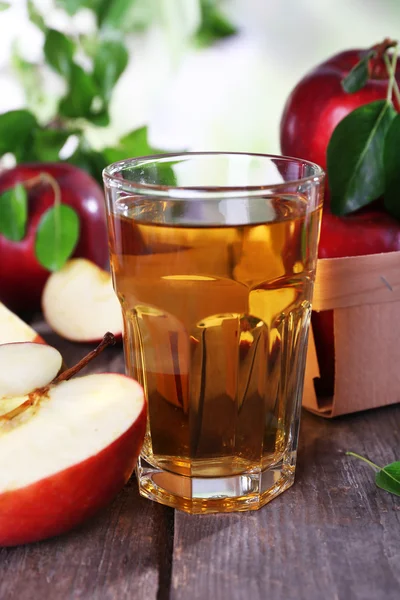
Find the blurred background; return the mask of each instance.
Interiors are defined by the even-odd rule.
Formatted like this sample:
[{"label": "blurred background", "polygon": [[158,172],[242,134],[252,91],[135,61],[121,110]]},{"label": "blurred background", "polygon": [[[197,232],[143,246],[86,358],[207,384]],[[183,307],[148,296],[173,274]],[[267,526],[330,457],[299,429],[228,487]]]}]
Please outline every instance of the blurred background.
[{"label": "blurred background", "polygon": [[[64,132],[54,147],[48,143],[46,158],[74,156],[77,164],[88,160],[96,170],[102,161],[140,153],[149,148],[279,152],[279,122],[285,100],[293,87],[306,71],[330,55],[350,47],[368,47],[387,36],[400,38],[400,0],[284,0],[26,0],[0,1],[0,113],[16,109],[29,109],[40,124]],[[121,137],[144,126],[136,137],[137,150]],[[100,154],[103,148],[119,148],[120,152]],[[32,159],[27,154],[18,159]],[[51,34],[54,30],[66,36]]]}]

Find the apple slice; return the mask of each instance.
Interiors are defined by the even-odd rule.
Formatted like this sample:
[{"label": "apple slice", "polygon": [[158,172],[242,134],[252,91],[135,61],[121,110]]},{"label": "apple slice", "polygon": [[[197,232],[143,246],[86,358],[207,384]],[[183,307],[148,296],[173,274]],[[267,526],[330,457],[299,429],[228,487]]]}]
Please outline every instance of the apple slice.
[{"label": "apple slice", "polygon": [[[61,374],[49,386],[34,390],[27,396],[16,398],[20,406],[0,416],[0,546],[9,546],[41,540],[65,532],[83,521],[111,501],[131,476],[144,438],[146,423],[146,405],[142,388],[132,378],[116,374],[97,374],[66,380],[87,362],[87,358],[77,366]],[[10,365],[15,359],[15,348],[3,347],[3,357]],[[34,363],[40,362],[38,353]]]},{"label": "apple slice", "polygon": [[45,341],[37,333],[33,328],[28,325],[2,303],[0,301],[0,344],[4,344],[14,342],[33,342],[45,344]]},{"label": "apple slice", "polygon": [[45,319],[54,331],[68,340],[82,342],[89,342],[101,340],[104,331],[110,331],[119,338],[122,334],[123,326],[122,311],[116,295],[113,289],[111,275],[87,259],[74,259],[67,262],[61,270],[52,274],[47,281],[42,295],[42,307]]},{"label": "apple slice", "polygon": [[47,345],[28,342],[20,342],[0,345],[0,398],[20,396],[28,394],[33,390],[47,385],[56,377],[62,366],[62,355],[54,348]]}]

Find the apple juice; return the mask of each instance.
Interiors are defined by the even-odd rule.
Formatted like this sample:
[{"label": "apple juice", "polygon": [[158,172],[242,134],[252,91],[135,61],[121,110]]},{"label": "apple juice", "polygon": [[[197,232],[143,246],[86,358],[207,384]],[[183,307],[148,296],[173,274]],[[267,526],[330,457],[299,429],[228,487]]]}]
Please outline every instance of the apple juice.
[{"label": "apple juice", "polygon": [[125,329],[125,353],[128,373],[143,385],[148,402],[149,415],[148,428],[142,454],[149,464],[169,472],[192,477],[226,477],[254,469],[262,470],[278,463],[297,434],[297,408],[300,401],[315,264],[315,248],[318,235],[321,209],[307,213],[306,199],[287,195],[282,197],[251,199],[251,209],[244,225],[229,224],[229,220],[219,210],[214,214],[215,224],[205,226],[204,214],[193,214],[193,204],[182,201],[181,206],[169,206],[168,200],[129,196],[119,199],[109,220],[111,261],[115,287],[123,309]]}]

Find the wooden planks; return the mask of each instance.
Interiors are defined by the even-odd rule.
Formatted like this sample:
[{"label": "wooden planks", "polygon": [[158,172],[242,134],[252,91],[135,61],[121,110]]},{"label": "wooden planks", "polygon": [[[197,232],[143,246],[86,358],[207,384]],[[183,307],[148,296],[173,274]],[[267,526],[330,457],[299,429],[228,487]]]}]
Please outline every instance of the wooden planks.
[{"label": "wooden planks", "polygon": [[[51,600],[162,600],[167,597],[158,590],[168,590],[170,581],[172,544],[173,510],[147,501],[139,496],[134,477],[110,506],[93,520],[75,531],[55,539],[19,548],[0,549],[0,599],[32,600],[32,598],[47,598]],[[57,347],[62,353],[69,367],[73,365],[94,346],[71,344],[50,333],[43,324],[37,322],[36,327],[49,343]],[[122,372],[124,367],[121,345],[108,349],[87,368],[85,372],[111,371]]]},{"label": "wooden planks", "polygon": [[375,488],[372,471],[362,464],[344,456],[342,451],[349,449],[368,455],[378,463],[385,464],[400,457],[400,405],[329,422],[307,413],[303,418],[296,485],[266,507],[255,513],[192,517],[176,512],[171,600],[226,600],[265,600],[270,598],[276,600],[398,600],[400,593],[400,499]]},{"label": "wooden planks", "polygon": [[159,586],[169,587],[169,568],[171,529],[173,516],[172,509],[167,509],[139,497],[135,480],[123,490],[109,508],[80,529],[55,539],[28,546],[0,550],[0,599],[5,600],[13,598],[20,600],[31,600],[35,598],[47,598],[53,600],[148,600],[157,599]]}]

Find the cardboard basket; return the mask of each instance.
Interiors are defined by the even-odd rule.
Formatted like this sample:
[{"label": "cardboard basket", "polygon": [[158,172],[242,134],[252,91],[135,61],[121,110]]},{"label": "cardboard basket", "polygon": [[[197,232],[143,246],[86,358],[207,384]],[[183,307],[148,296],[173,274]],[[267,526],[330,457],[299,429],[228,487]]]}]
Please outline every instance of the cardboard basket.
[{"label": "cardboard basket", "polygon": [[400,402],[400,252],[331,259],[319,259],[314,291],[313,311],[334,310],[335,377],[333,397],[317,397],[314,386],[314,379],[320,376],[314,340],[311,329],[308,351],[303,400],[303,406],[313,412],[325,417],[332,417]]}]

